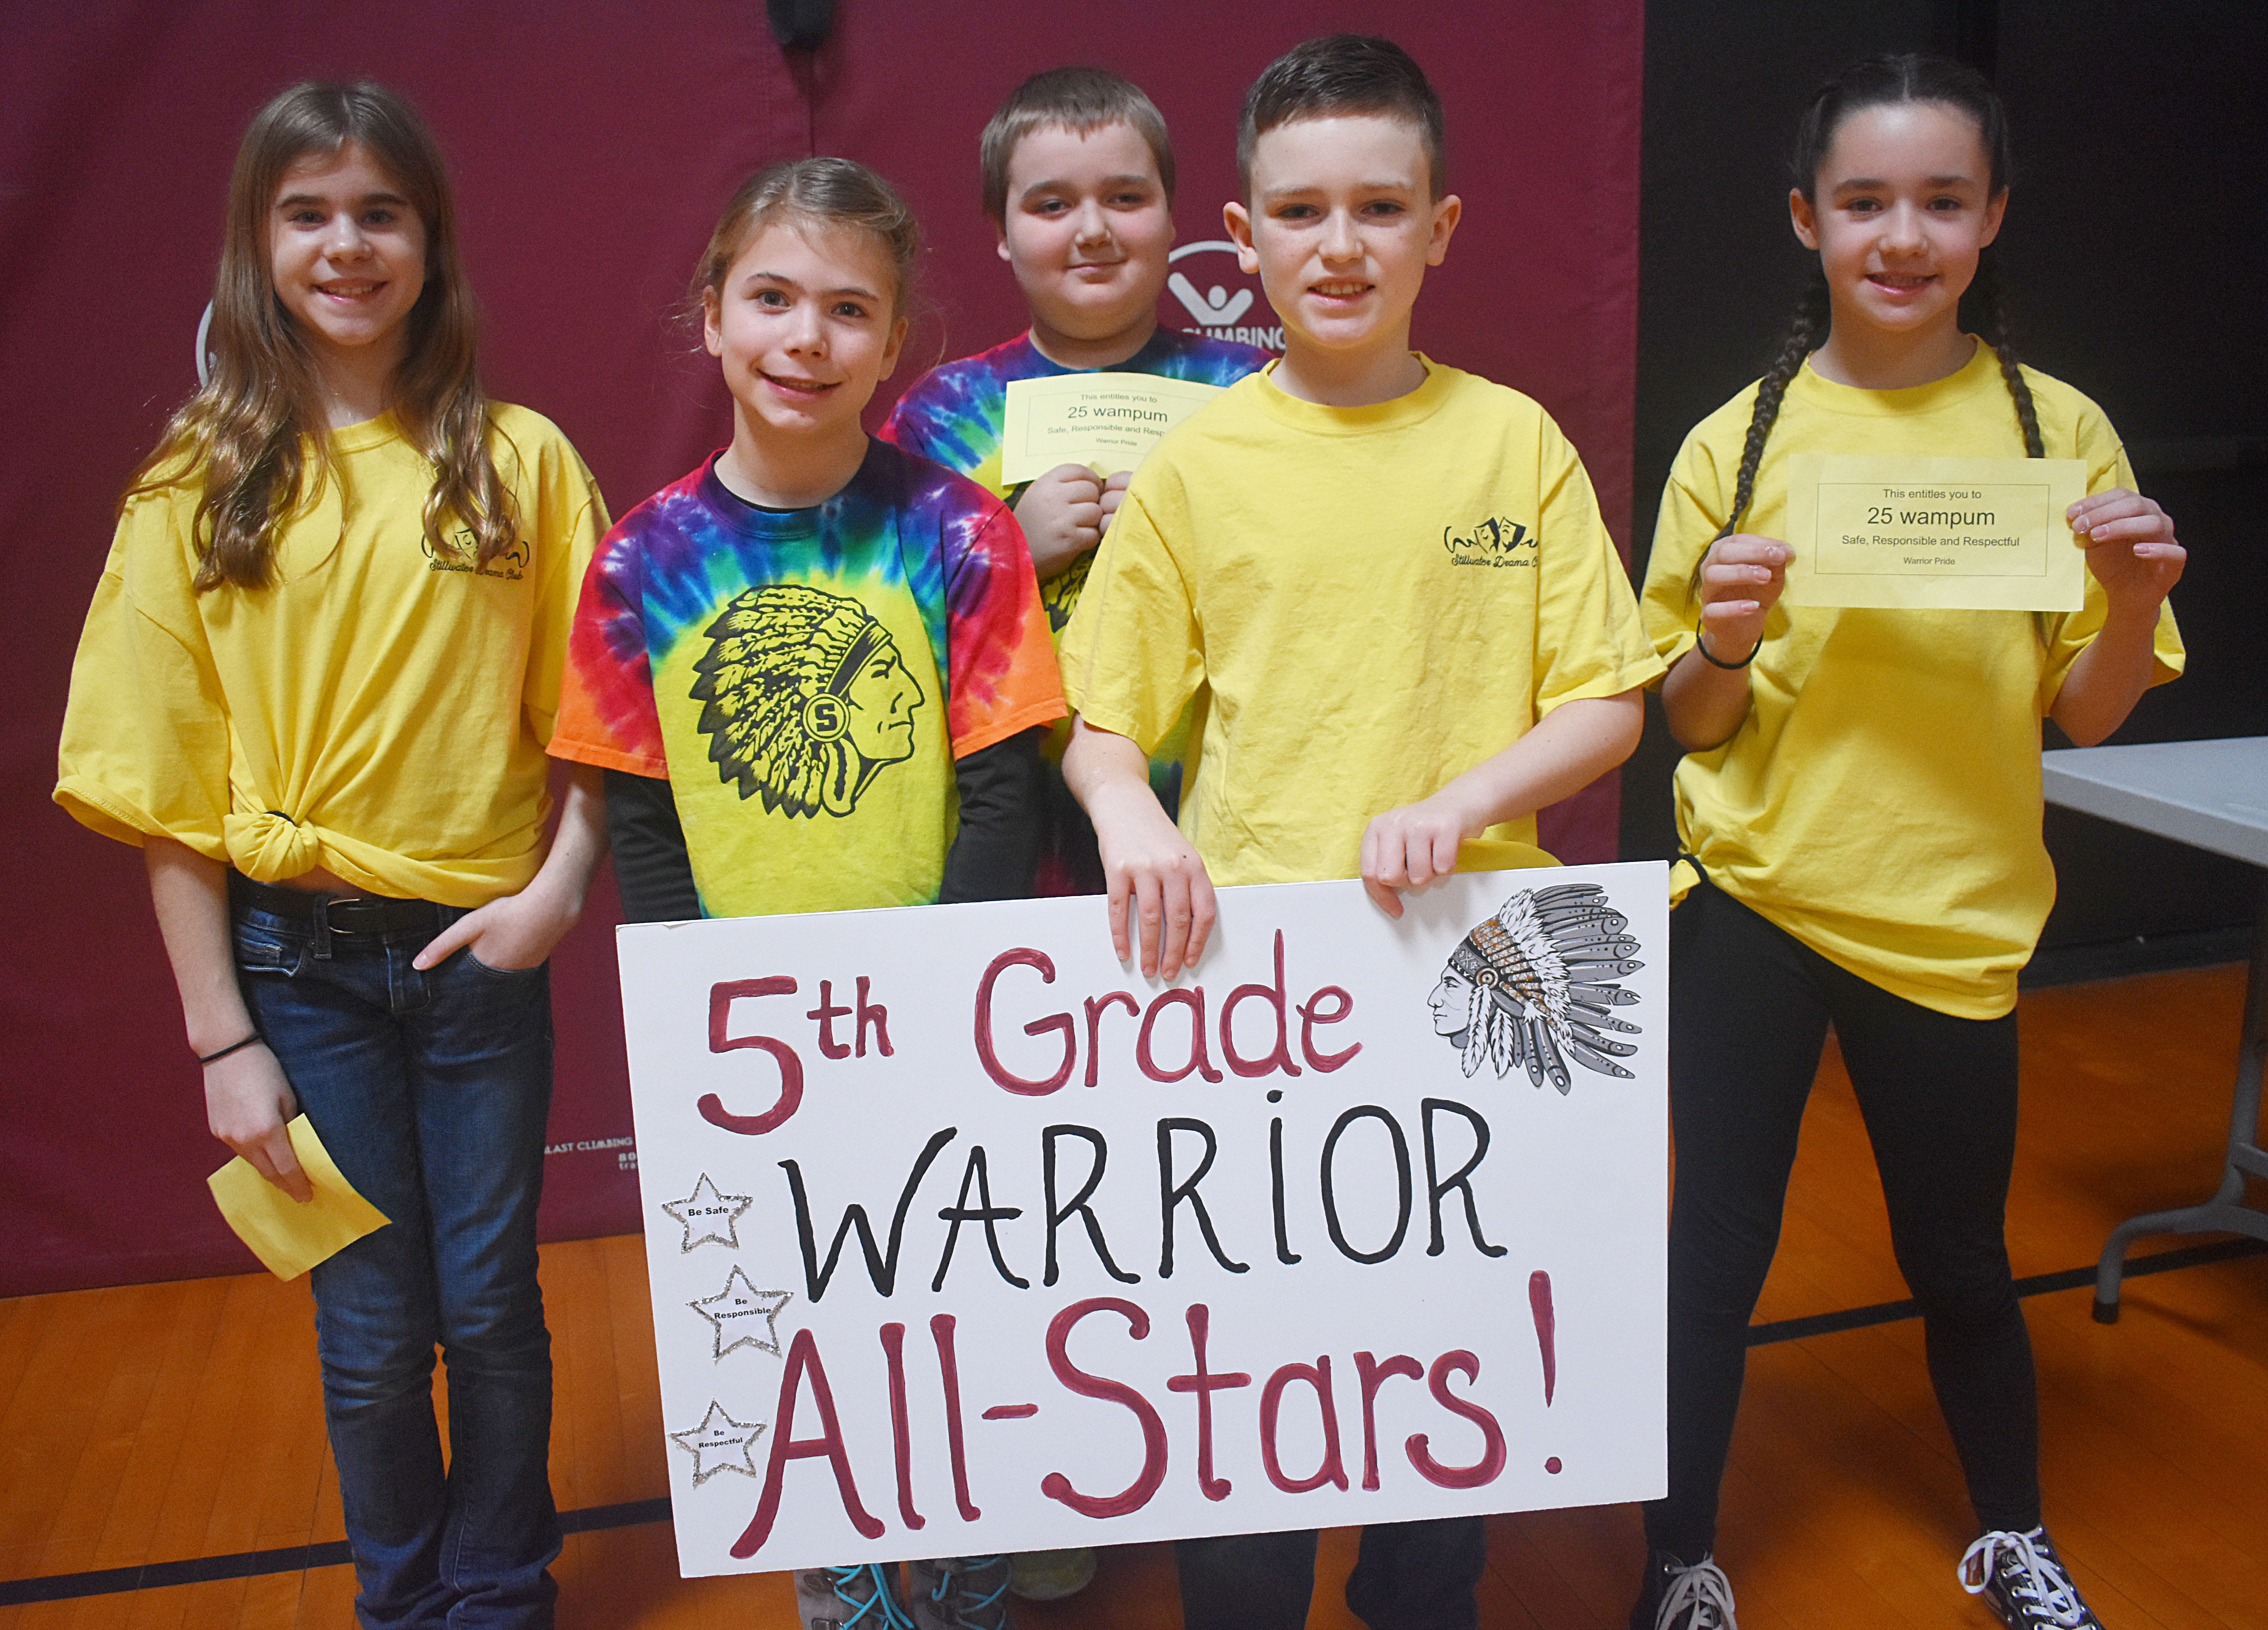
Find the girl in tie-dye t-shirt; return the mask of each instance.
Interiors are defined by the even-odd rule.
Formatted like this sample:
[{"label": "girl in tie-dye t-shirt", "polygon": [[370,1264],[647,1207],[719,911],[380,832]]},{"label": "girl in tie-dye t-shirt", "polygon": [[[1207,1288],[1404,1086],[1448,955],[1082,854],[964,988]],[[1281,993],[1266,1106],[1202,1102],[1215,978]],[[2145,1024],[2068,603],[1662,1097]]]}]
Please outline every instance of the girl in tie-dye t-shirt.
[{"label": "girl in tie-dye t-shirt", "polygon": [[775,165],[742,187],[713,238],[698,280],[707,349],[719,359],[736,406],[733,444],[628,514],[601,544],[583,588],[552,753],[605,767],[618,881],[631,920],[766,914],[1014,896],[1028,892],[1037,840],[1037,734],[1064,712],[1045,617],[1020,531],[998,499],[962,477],[863,433],[858,415],[895,362],[905,332],[902,289],[917,240],[909,214],[878,176],[844,159]]}]

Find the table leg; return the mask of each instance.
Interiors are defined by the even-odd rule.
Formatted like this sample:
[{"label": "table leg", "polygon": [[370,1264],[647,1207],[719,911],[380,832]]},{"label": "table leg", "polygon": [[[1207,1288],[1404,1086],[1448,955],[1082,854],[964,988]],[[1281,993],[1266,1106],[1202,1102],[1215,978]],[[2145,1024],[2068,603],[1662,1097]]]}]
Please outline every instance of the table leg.
[{"label": "table leg", "polygon": [[2268,1157],[2259,1144],[2264,1055],[2268,1055],[2268,872],[2264,874],[2240,1043],[2240,1051],[2223,1181],[2211,1199],[2199,1205],[2137,1216],[2119,1225],[2110,1236],[2098,1263],[2094,1316],[2099,1323],[2117,1322],[2125,1252],[2134,1239],[2150,1235],[2229,1232],[2268,1241],[2268,1212],[2243,1204],[2246,1175],[2268,1178]]}]

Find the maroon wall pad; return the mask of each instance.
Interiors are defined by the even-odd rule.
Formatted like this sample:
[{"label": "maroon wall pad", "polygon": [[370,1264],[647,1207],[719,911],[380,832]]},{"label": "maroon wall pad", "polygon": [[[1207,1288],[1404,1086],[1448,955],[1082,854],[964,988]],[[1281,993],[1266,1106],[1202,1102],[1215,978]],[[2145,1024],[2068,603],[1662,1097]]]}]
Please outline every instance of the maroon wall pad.
[{"label": "maroon wall pad", "polygon": [[[730,401],[681,312],[693,262],[732,187],[761,163],[816,151],[859,158],[902,185],[929,230],[928,315],[869,422],[922,363],[997,342],[1021,327],[1022,306],[976,201],[976,137],[993,106],[1027,73],[1089,61],[1134,77],[1160,102],[1177,137],[1180,243],[1219,240],[1241,92],[1271,57],[1309,33],[1378,26],[1375,9],[1332,4],[1113,8],[1001,0],[976,26],[964,10],[890,0],[841,0],[835,35],[814,58],[785,59],[752,0],[659,0],[632,11],[511,4],[468,8],[420,0],[335,14],[207,0],[165,7],[53,0],[18,11],[0,78],[0,372],[10,400],[0,494],[21,643],[0,731],[0,829],[12,881],[0,899],[8,1112],[0,1147],[0,1295],[253,1269],[201,1180],[226,1154],[210,1137],[136,853],[81,829],[48,800],[72,650],[107,549],[121,483],[195,382],[192,341],[210,289],[228,169],[245,121],[264,98],[298,77],[376,77],[413,98],[452,159],[469,271],[486,312],[484,372],[491,393],[547,414],[575,441],[619,514],[727,437]],[[1442,92],[1463,224],[1420,303],[1415,341],[1433,356],[1537,396],[1582,452],[1616,538],[1628,547],[1635,353],[1641,7],[1629,0],[1503,11],[1417,0],[1388,20]],[[611,941],[615,901],[604,881],[554,964],[559,1062],[542,1222],[554,1239],[637,1229],[639,1216]],[[1617,803],[1612,778],[1543,817],[1543,843],[1569,860],[1613,859]],[[1225,253],[1197,249],[1175,264],[1234,327],[1272,327],[1265,302]],[[1172,327],[1201,325],[1171,292],[1160,310]]]}]

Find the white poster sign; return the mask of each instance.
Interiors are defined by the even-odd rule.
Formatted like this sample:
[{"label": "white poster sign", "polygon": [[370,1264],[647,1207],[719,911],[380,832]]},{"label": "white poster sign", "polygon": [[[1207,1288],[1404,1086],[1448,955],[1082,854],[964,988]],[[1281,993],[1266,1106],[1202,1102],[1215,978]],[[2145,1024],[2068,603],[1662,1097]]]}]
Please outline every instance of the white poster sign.
[{"label": "white poster sign", "polygon": [[675,1531],[686,1575],[1389,1521],[1658,1497],[1664,1490],[1665,869],[1650,864],[1460,875],[1414,898],[1395,922],[1351,882],[1224,890],[1219,931],[1201,966],[1167,986],[1117,962],[1097,898],[626,927],[619,945]]}]

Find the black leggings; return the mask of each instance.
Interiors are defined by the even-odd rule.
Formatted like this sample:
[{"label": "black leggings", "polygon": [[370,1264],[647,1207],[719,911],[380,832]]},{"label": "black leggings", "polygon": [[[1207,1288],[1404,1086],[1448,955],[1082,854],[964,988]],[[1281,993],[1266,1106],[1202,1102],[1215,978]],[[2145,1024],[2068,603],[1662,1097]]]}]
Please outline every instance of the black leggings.
[{"label": "black leggings", "polygon": [[1748,1325],[1776,1248],[1800,1120],[1830,1022],[1837,1036],[1876,1157],[1899,1267],[1923,1313],[1929,1372],[1983,1527],[2025,1531],[2039,1524],[2036,1392],[2031,1350],[2005,1250],[2004,1217],[2017,1120],[2016,1016],[1983,1021],[1951,1017],[1896,996],[1831,963],[1705,881],[1672,914],[1669,1061],[1677,1171],[1669,1241],[1668,1496],[1645,1509],[1650,1544],[1690,1563],[1712,1549],[1719,1491],[1743,1381]]},{"label": "black leggings", "polygon": [[[1371,1630],[1478,1630],[1476,1588],[1485,1568],[1486,1538],[1482,1518],[1465,1516],[1364,1526],[1357,1563],[1344,1588],[1347,1607]],[[1309,1530],[1182,1540],[1174,1546],[1185,1630],[1302,1630],[1308,1621],[1316,1565],[1317,1533]]]}]

